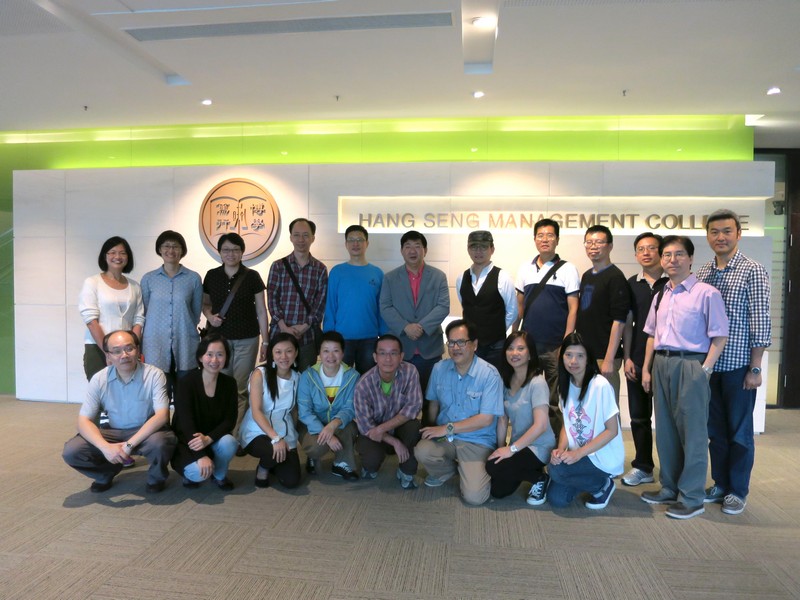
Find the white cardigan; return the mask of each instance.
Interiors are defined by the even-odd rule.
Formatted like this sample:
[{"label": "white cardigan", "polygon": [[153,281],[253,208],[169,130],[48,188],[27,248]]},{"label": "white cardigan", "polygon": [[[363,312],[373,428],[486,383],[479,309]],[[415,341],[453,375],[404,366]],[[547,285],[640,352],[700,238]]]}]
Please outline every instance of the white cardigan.
[{"label": "white cardigan", "polygon": [[[144,307],[140,283],[126,276],[128,283],[127,289],[119,290],[113,289],[103,280],[101,274],[96,274],[86,279],[79,296],[78,305],[81,316],[86,324],[96,319],[106,335],[114,330],[130,330],[134,325],[144,325]],[[87,326],[85,334],[85,343],[91,345],[96,343]]]}]

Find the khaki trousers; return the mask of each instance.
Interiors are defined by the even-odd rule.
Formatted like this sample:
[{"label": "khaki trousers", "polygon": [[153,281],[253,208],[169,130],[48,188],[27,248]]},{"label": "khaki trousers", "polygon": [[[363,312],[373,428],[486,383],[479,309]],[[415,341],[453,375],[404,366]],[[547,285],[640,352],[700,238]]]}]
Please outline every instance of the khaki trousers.
[{"label": "khaki trousers", "polygon": [[452,443],[445,440],[421,440],[415,448],[415,455],[417,459],[425,468],[430,476],[437,478],[442,478],[453,475],[457,468],[460,481],[460,489],[463,500],[469,505],[481,505],[489,499],[491,486],[491,480],[485,469],[486,460],[494,449],[488,447],[455,439]]}]

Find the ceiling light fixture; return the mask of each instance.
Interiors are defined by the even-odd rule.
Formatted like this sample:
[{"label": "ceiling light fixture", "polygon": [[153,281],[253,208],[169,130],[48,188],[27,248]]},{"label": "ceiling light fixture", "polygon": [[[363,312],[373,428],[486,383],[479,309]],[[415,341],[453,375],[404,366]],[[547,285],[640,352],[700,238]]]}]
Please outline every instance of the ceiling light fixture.
[{"label": "ceiling light fixture", "polygon": [[201,102],[202,105],[207,106],[211,106],[213,103],[214,102],[210,99],[203,99]]},{"label": "ceiling light fixture", "polygon": [[773,86],[768,89],[766,93],[768,95],[777,95],[781,93],[781,89],[777,86]]},{"label": "ceiling light fixture", "polygon": [[758,121],[766,115],[763,114],[745,114],[745,126],[756,126]]},{"label": "ceiling light fixture", "polygon": [[497,23],[497,19],[492,16],[482,16],[471,19],[472,26],[483,28],[494,28]]},{"label": "ceiling light fixture", "polygon": [[474,91],[472,95],[474,97],[472,98],[478,99],[482,98],[486,95],[485,94],[483,91],[477,90],[479,91]]}]

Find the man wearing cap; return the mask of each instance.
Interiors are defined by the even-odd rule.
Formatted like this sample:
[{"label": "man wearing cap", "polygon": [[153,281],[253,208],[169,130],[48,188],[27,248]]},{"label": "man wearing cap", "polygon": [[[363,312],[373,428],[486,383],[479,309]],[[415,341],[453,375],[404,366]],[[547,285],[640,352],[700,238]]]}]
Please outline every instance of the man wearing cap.
[{"label": "man wearing cap", "polygon": [[470,232],[468,239],[468,253],[473,262],[470,268],[456,279],[456,292],[462,305],[464,319],[475,324],[477,328],[478,344],[476,355],[499,369],[503,359],[502,350],[507,330],[516,320],[518,311],[514,284],[507,272],[494,265],[491,260],[495,250],[491,232],[483,230]]}]

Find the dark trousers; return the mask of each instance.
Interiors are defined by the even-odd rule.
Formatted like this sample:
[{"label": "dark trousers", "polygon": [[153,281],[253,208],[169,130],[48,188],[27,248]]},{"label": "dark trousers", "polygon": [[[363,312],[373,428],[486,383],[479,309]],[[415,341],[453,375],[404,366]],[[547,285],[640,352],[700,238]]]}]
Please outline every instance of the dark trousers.
[{"label": "dark trousers", "polygon": [[536,344],[536,349],[540,365],[544,372],[544,375],[550,390],[549,405],[549,419],[557,441],[559,438],[560,432],[563,426],[563,416],[559,406],[558,381],[558,362],[560,350],[560,345],[555,347]]},{"label": "dark trousers", "polygon": [[488,362],[500,370],[503,359],[504,361],[503,348],[506,339],[502,339],[492,344],[479,345],[476,351],[476,355],[480,358]]},{"label": "dark trousers", "polygon": [[486,470],[491,478],[491,496],[495,498],[502,498],[513,494],[524,480],[533,483],[539,481],[544,475],[544,470],[545,465],[527,446],[509,458],[496,463],[490,460],[486,462]]},{"label": "dark trousers", "polygon": [[440,356],[429,359],[425,359],[420,354],[415,354],[409,360],[407,357],[406,361],[411,363],[418,371],[423,398],[422,421],[423,426],[432,426],[436,423],[428,423],[428,417],[429,412],[428,407],[429,403],[426,398],[427,385],[434,365],[441,360]]},{"label": "dark trousers", "polygon": [[[122,464],[108,462],[102,452],[78,434],[65,443],[62,456],[66,464],[99,483],[108,483],[123,469]],[[177,441],[175,434],[166,427],[153,433],[132,450],[132,454],[145,456],[149,464],[147,483],[152,484],[165,481],[168,475],[167,466],[173,454]],[[105,440],[111,443],[119,443],[127,440],[137,432],[139,428],[123,429],[100,428],[100,432]]]},{"label": "dark trousers", "polygon": [[756,390],[743,390],[743,384],[749,365],[727,372],[713,373],[710,379],[711,397],[709,405],[708,431],[711,466],[711,474],[715,484],[727,493],[731,493],[744,499],[748,496],[751,472],[754,464],[755,446],[754,442],[753,413],[755,406]]},{"label": "dark trousers", "polygon": [[[364,435],[359,435],[356,443],[363,468],[372,473],[377,473],[385,459],[387,453],[394,453],[393,446],[383,442],[376,442]],[[421,424],[419,420],[414,419],[407,422],[395,429],[392,435],[400,440],[409,451],[409,458],[399,465],[401,471],[409,476],[417,473],[418,463],[414,453],[414,448],[420,440],[420,430]]]},{"label": "dark trousers", "polygon": [[635,450],[635,456],[631,463],[632,467],[639,469],[647,473],[652,473],[654,468],[652,423],[653,401],[652,393],[645,392],[641,384],[641,366],[636,364],[636,382],[626,378],[630,418],[631,418],[631,432]]},{"label": "dark trousers", "polygon": [[273,472],[283,487],[290,488],[296,488],[300,483],[301,479],[301,475],[299,455],[297,449],[291,449],[287,451],[285,460],[279,463],[274,459],[273,452],[273,446],[270,439],[265,435],[260,435],[253,439],[244,450],[249,454],[259,459],[259,466]]},{"label": "dark trousers", "polygon": [[377,338],[366,338],[364,339],[345,339],[345,345],[343,362],[355,368],[359,374],[363,374],[376,365],[373,356],[375,352]]}]

